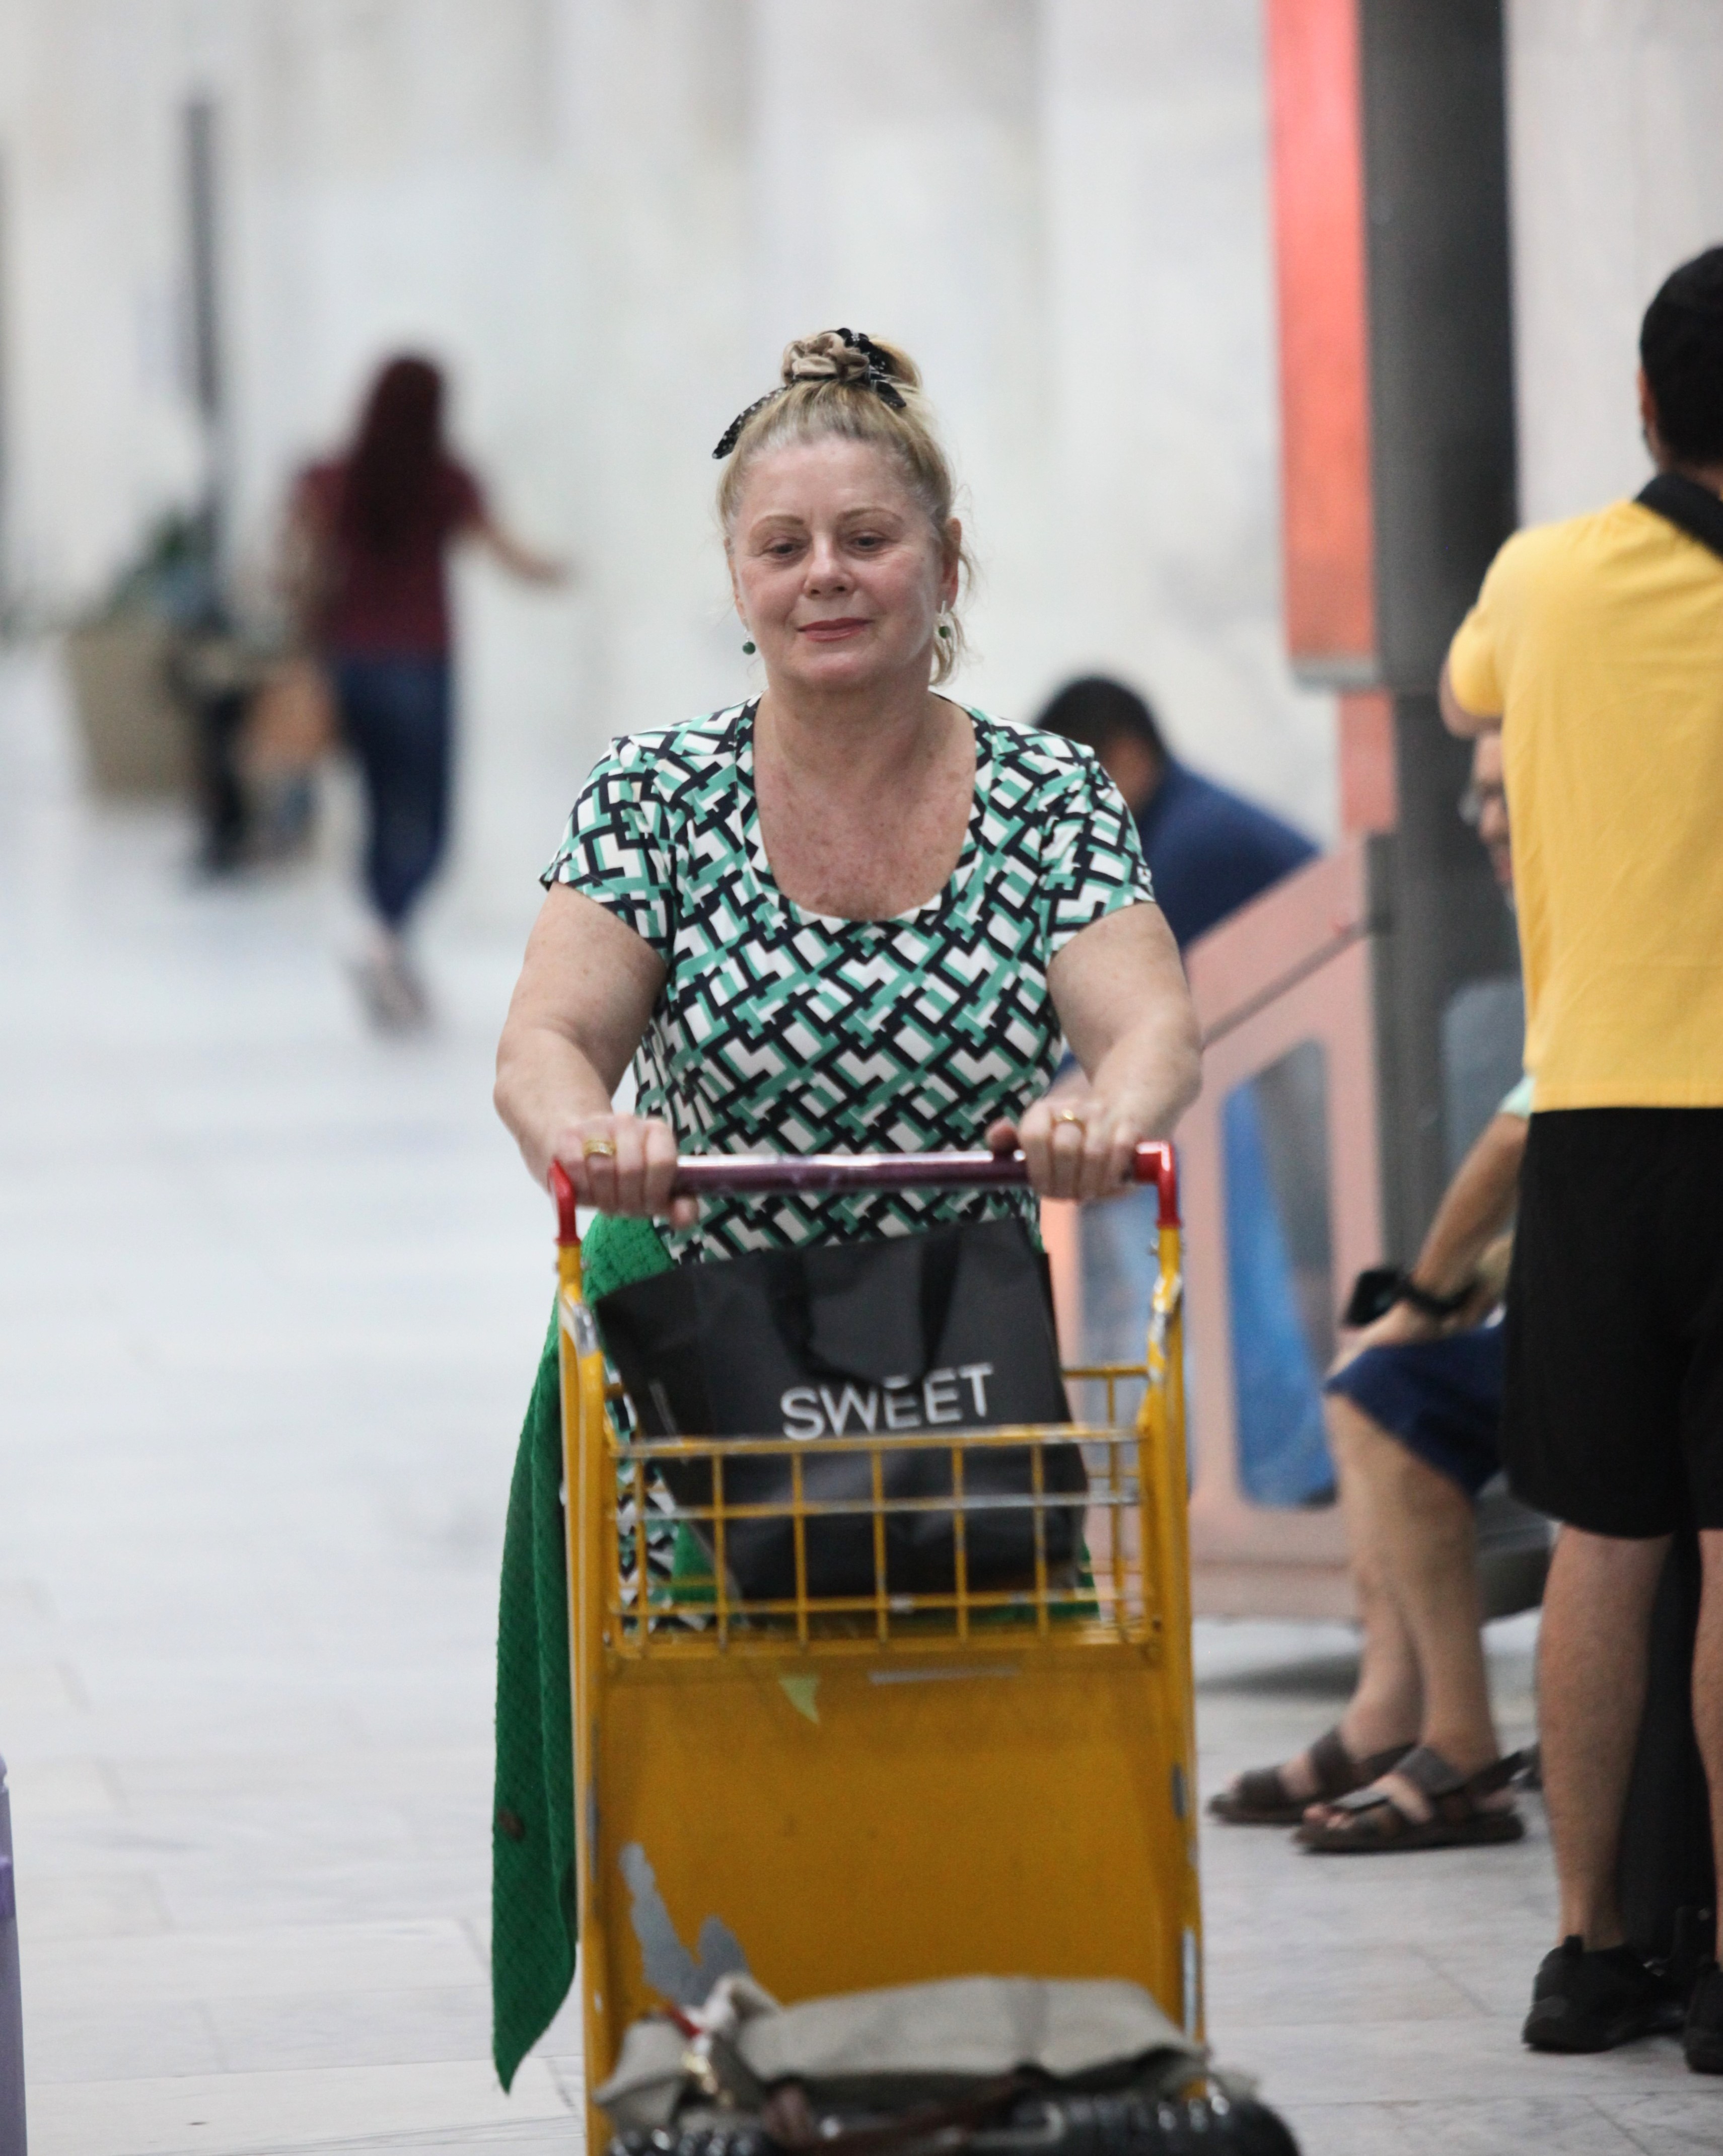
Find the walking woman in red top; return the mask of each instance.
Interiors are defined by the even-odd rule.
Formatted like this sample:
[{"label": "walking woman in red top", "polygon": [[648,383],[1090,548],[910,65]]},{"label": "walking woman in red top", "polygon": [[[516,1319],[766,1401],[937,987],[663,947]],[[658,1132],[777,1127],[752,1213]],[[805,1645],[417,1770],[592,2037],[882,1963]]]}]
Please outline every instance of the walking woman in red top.
[{"label": "walking woman in red top", "polygon": [[382,1030],[409,1030],[426,1023],[426,997],[404,942],[407,919],[439,864],[446,839],[451,756],[450,622],[445,558],[452,542],[471,536],[512,572],[532,582],[559,583],[565,572],[504,532],[490,513],[480,483],[443,445],[444,381],[440,369],[424,358],[404,355],[386,363],[370,388],[354,444],[345,457],[310,467],[296,483],[291,515],[301,569],[303,629],[327,668],[344,738],[363,770],[370,823],[363,870],[375,923],[372,946],[357,973],[370,1019]]}]

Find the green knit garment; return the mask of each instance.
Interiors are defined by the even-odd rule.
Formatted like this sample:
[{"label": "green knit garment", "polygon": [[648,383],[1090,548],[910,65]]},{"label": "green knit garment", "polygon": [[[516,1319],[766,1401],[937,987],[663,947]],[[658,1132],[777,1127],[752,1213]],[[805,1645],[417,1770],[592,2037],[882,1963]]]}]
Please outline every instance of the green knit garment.
[{"label": "green knit garment", "polygon": [[[563,1469],[557,1313],[554,1307],[520,1436],[508,1503],[502,1561],[498,1634],[491,1947],[494,2062],[504,2089],[559,2009],[573,1979],[578,1939],[568,1577],[561,1486]],[[583,1245],[584,1294],[589,1305],[616,1288],[671,1268],[672,1261],[656,1229],[646,1220],[597,1217]]]}]

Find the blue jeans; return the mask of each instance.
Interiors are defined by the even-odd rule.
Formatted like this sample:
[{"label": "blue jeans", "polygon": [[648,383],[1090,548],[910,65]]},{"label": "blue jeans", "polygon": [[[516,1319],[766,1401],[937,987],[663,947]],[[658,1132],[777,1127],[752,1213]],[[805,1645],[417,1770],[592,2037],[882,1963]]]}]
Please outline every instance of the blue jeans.
[{"label": "blue jeans", "polygon": [[369,829],[363,864],[365,884],[377,914],[392,930],[400,927],[440,861],[447,837],[452,724],[450,665],[444,656],[340,656],[332,669],[343,733],[363,770],[368,808]]}]

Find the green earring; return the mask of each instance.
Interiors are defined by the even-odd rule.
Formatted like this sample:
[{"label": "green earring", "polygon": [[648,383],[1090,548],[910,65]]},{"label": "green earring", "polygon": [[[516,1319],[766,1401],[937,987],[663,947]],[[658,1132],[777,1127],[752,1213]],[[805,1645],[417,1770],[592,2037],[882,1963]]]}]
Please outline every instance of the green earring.
[{"label": "green earring", "polygon": [[745,655],[755,655],[757,649],[756,644],[750,639],[744,641],[742,649]]}]

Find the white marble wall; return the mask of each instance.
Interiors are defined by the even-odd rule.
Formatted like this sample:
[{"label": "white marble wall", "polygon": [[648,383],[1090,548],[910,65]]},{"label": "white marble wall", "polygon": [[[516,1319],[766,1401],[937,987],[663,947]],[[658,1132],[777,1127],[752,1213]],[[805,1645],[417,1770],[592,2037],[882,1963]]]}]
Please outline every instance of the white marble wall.
[{"label": "white marble wall", "polygon": [[[1331,709],[1293,690],[1280,651],[1261,0],[877,0],[866,11],[820,0],[0,0],[9,587],[59,607],[95,593],[157,510],[195,494],[201,465],[180,331],[185,278],[177,111],[194,91],[219,100],[226,167],[223,236],[237,546],[255,582],[292,465],[344,430],[368,367],[404,341],[444,353],[456,372],[459,429],[514,522],[579,561],[579,590],[558,599],[519,593],[481,566],[462,574],[466,748],[460,858],[446,902],[469,916],[518,920],[567,796],[602,737],[731,696],[748,684],[710,518],[711,441],[732,411],[766,385],[788,336],[838,319],[897,335],[922,359],[962,468],[980,562],[970,696],[1023,716],[1072,669],[1116,668],[1151,688],[1183,750],[1321,833],[1334,824]],[[1525,513],[1557,515],[1634,485],[1642,469],[1630,390],[1638,314],[1669,264],[1723,231],[1723,9],[1715,0],[1510,0],[1517,322]]]},{"label": "white marble wall", "polygon": [[1278,424],[1263,12],[1257,0],[1210,0],[1201,7],[1057,0],[1044,12],[1047,270],[1042,309],[1048,342],[1048,532],[1063,573],[1028,671],[1050,680],[1072,659],[1152,680],[1178,746],[1196,761],[1324,836],[1334,829],[1333,701],[1292,688],[1280,631]]},{"label": "white marble wall", "polygon": [[983,577],[974,605],[973,699],[1026,717],[1070,670],[1115,667],[1152,689],[1181,748],[1321,833],[1334,823],[1330,706],[1294,690],[1278,648],[1271,305],[1259,0],[877,0],[866,10],[815,0],[0,0],[0,147],[7,190],[12,587],[61,605],[97,591],[153,511],[195,491],[200,459],[176,336],[183,285],[177,110],[194,90],[220,100],[227,162],[224,235],[237,545],[255,575],[293,463],[341,433],[374,357],[404,340],[445,353],[457,374],[459,429],[516,523],[581,562],[579,593],[552,600],[515,593],[481,567],[462,577],[466,757],[460,858],[448,902],[466,915],[519,919],[569,791],[605,733],[673,718],[746,686],[710,515],[711,443],[733,409],[767,385],[788,336],[838,320],[898,335],[922,360],[960,461]]},{"label": "white marble wall", "polygon": [[1639,318],[1660,281],[1678,262],[1723,239],[1723,6],[1716,0],[1509,0],[1511,140],[1522,514],[1529,522],[1566,516],[1638,489],[1648,475],[1633,389]]}]

